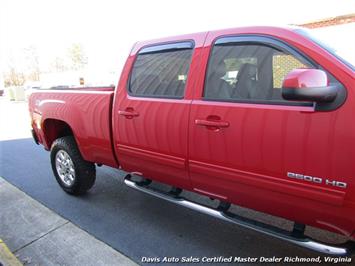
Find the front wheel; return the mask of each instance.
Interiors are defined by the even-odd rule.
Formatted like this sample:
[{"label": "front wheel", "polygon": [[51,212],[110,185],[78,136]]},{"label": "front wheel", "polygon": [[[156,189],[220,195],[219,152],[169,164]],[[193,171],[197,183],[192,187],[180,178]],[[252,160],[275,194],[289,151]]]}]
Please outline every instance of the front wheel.
[{"label": "front wheel", "polygon": [[79,150],[73,137],[69,136],[57,139],[53,143],[51,149],[51,155],[50,153],[52,169],[58,183],[62,188],[66,192],[70,194],[77,195],[83,194],[87,191],[94,185],[96,177],[96,171],[94,163],[89,162],[84,160],[81,155]]}]

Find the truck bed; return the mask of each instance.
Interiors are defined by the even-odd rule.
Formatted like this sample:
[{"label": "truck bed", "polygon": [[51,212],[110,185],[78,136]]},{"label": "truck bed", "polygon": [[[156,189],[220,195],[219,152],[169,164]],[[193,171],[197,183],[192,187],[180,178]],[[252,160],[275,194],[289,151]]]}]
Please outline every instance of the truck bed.
[{"label": "truck bed", "polygon": [[[112,87],[92,87],[90,88],[75,88],[55,90],[47,90],[33,93],[29,100],[30,112],[32,121],[32,125],[38,137],[38,141],[44,145],[45,149],[49,150],[53,141],[58,137],[57,134],[64,134],[68,127],[72,131],[82,155],[85,160],[112,166],[117,166],[111,143],[111,127],[112,123],[111,118],[111,110],[114,91]],[[58,132],[58,126],[62,128],[62,132]],[[44,131],[53,133],[44,135]]]}]

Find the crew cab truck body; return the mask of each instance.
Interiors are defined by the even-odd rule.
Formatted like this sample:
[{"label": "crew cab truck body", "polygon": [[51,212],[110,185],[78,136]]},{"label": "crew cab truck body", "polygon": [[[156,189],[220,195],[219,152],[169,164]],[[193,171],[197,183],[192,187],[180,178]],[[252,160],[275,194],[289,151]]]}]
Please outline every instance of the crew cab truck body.
[{"label": "crew cab truck body", "polygon": [[[30,97],[29,106],[35,140],[51,151],[52,167],[57,180],[64,190],[73,194],[79,194],[89,189],[95,181],[95,163],[122,169],[133,174],[127,176],[126,183],[134,188],[212,215],[289,241],[315,250],[339,255],[347,254],[354,242],[346,243],[346,247],[329,247],[304,237],[304,225],[310,225],[347,236],[353,240],[355,235],[355,125],[353,121],[355,106],[354,70],[333,54],[319,45],[300,30],[269,27],[247,27],[186,35],[136,43],[132,49],[123,70],[116,90],[104,88],[39,92]],[[295,221],[294,231],[289,234],[267,226],[241,219],[227,212],[231,203]],[[220,207],[215,210],[178,198],[182,188],[222,201]],[[149,179],[174,186],[171,193],[162,194],[149,190]],[[133,182],[131,176],[144,176],[144,182]]]}]

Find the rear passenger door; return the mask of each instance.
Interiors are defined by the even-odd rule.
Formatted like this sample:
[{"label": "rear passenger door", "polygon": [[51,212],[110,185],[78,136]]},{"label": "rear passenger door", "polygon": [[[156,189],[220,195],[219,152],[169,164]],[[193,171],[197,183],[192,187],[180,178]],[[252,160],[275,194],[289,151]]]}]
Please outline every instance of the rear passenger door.
[{"label": "rear passenger door", "polygon": [[188,86],[190,67],[195,44],[191,41],[179,41],[166,44],[150,45],[139,50],[135,56],[133,64],[125,86],[119,88],[118,99],[116,103],[115,125],[116,148],[120,164],[124,170],[138,172],[146,177],[181,187],[185,187],[190,185],[186,166],[187,150],[188,118],[191,99],[185,99],[185,91]]}]

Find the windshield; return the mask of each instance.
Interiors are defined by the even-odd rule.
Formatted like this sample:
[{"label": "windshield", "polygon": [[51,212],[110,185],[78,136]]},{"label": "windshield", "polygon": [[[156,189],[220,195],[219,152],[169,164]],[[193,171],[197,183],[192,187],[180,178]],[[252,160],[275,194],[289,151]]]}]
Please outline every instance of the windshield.
[{"label": "windshield", "polygon": [[342,62],[348,66],[355,72],[355,49],[354,51],[355,43],[355,23],[349,23],[351,24],[346,24],[335,26],[314,29],[310,30],[301,28],[296,29],[295,31],[303,36],[307,37],[332,54],[336,57]]}]

